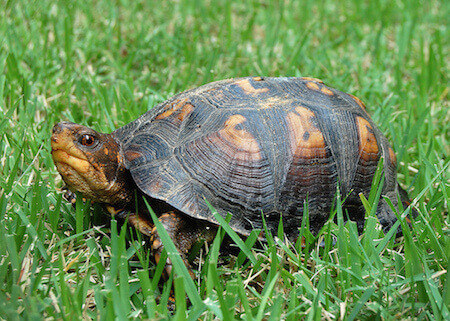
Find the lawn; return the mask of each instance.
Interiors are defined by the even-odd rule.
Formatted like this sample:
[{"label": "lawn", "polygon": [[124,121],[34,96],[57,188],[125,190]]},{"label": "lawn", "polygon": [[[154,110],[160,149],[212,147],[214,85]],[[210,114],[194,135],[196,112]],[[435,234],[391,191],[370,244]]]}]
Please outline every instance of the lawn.
[{"label": "lawn", "polygon": [[[367,1],[279,1],[263,0],[241,1],[109,1],[2,1],[0,9],[0,319],[99,320],[125,319],[230,320],[321,320],[450,320],[450,283],[448,275],[450,246],[448,210],[450,149],[449,145],[450,119],[448,92],[449,55],[448,4],[444,1],[385,0]],[[382,232],[372,212],[373,200],[367,202],[367,221],[364,234],[358,237],[355,224],[344,224],[339,206],[334,214],[338,220],[326,224],[317,240],[304,230],[306,246],[286,243],[282,234],[268,238],[267,243],[253,246],[252,239],[242,241],[224,224],[215,240],[207,249],[197,249],[196,278],[193,282],[176,256],[169,251],[176,271],[168,281],[161,280],[162,265],[156,266],[143,246],[140,235],[118,227],[116,221],[107,220],[99,207],[79,200],[75,209],[63,199],[63,183],[54,166],[50,153],[51,126],[62,120],[77,122],[107,133],[125,124],[176,93],[216,80],[250,75],[255,76],[309,76],[322,79],[326,84],[361,98],[375,122],[389,139],[397,155],[399,182],[408,192],[419,214],[401,239]],[[235,240],[234,250],[225,255],[221,242],[225,233]],[[169,250],[173,244],[162,239]]]}]

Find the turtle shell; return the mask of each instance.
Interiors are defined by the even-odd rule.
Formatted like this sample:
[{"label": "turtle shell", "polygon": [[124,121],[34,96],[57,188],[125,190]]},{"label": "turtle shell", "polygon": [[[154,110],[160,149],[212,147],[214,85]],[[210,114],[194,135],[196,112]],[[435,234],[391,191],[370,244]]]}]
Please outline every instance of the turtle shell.
[{"label": "turtle shell", "polygon": [[[133,122],[112,133],[121,145],[125,163],[140,190],[152,198],[161,200],[192,217],[217,223],[208,206],[208,202],[223,216],[232,213],[230,225],[237,232],[247,236],[252,229],[262,227],[262,213],[269,228],[276,230],[282,216],[285,231],[292,234],[301,224],[305,199],[307,202],[311,229],[316,232],[328,219],[338,187],[343,196],[349,216],[361,226],[364,221],[364,213],[358,194],[368,195],[379,158],[384,156],[384,191],[396,205],[397,184],[395,155],[387,140],[376,127],[366,112],[364,104],[355,97],[324,85],[321,81],[310,78],[267,78],[256,77],[222,80],[184,92],[157,106]],[[391,222],[395,217],[385,217]]]}]

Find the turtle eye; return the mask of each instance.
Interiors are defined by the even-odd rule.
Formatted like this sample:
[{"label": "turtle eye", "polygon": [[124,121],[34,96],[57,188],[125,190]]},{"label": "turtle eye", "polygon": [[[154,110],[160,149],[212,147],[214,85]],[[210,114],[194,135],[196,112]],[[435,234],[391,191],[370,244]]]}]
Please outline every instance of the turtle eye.
[{"label": "turtle eye", "polygon": [[91,147],[89,146],[93,146],[96,141],[96,138],[92,135],[87,134],[83,134],[79,139],[79,143],[84,146]]}]

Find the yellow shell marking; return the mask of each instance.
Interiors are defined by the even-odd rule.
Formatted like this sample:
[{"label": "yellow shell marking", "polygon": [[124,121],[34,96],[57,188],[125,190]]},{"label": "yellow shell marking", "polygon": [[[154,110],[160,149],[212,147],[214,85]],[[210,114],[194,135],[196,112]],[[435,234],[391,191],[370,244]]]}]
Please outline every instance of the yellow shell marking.
[{"label": "yellow shell marking", "polygon": [[304,77],[300,78],[306,81],[310,81],[315,82],[322,84],[323,84],[323,81],[319,79],[310,77]]},{"label": "yellow shell marking", "polygon": [[291,140],[291,150],[294,155],[300,158],[314,158],[316,157],[321,158],[326,157],[325,141],[323,135],[318,128],[314,126],[311,118],[315,116],[313,111],[300,106],[296,108],[296,112],[291,112],[287,114],[287,119]]},{"label": "yellow shell marking", "polygon": [[365,104],[357,97],[353,95],[349,94],[361,108],[365,110],[366,108]]},{"label": "yellow shell marking", "polygon": [[[243,128],[237,128],[237,126],[245,122],[246,118],[240,114],[236,114],[231,116],[226,120],[225,125],[219,132],[219,134],[223,139],[232,144],[232,146],[241,151],[245,154],[251,154],[253,160],[261,159],[260,148],[258,143],[252,134],[251,134]],[[235,156],[238,158],[245,157],[238,152]]]},{"label": "yellow shell marking", "polygon": [[332,91],[329,89],[325,87],[322,87],[321,90],[321,92],[327,95],[332,96],[334,95]]},{"label": "yellow shell marking", "polygon": [[367,120],[363,118],[358,116],[356,118],[356,122],[358,129],[360,144],[360,153],[361,157],[365,160],[376,160],[378,157],[379,148],[378,147],[377,141],[373,133],[373,129]]},{"label": "yellow shell marking", "polygon": [[268,88],[254,88],[250,82],[249,79],[243,79],[236,82],[236,83],[246,94],[253,95],[263,93],[268,91],[270,89]]},{"label": "yellow shell marking", "polygon": [[157,120],[164,119],[168,117],[173,114],[173,113],[179,109],[185,104],[186,100],[187,99],[182,99],[184,100],[174,102],[171,107],[162,113],[157,116],[156,117]]},{"label": "yellow shell marking", "polygon": [[307,82],[306,85],[309,89],[315,90],[319,90],[319,86],[314,82]]},{"label": "yellow shell marking", "polygon": [[187,115],[188,116],[194,109],[194,106],[190,104],[185,104],[180,112],[177,116],[177,118],[181,121],[183,121]]},{"label": "yellow shell marking", "polygon": [[393,166],[394,165],[395,167],[396,163],[396,157],[395,153],[391,147],[390,146],[388,150],[389,152],[389,158]]}]

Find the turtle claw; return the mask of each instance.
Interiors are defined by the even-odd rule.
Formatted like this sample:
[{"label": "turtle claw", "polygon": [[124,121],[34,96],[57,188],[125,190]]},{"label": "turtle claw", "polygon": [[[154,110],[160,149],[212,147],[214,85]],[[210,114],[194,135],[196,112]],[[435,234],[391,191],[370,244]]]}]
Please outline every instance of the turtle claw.
[{"label": "turtle claw", "polygon": [[76,202],[76,194],[70,190],[69,189],[67,186],[65,186],[61,189],[64,191],[63,198],[68,202],[74,206],[75,206]]},{"label": "turtle claw", "polygon": [[[63,198],[74,207],[76,206],[77,195],[73,192],[66,186],[65,186],[61,189],[64,191]],[[86,203],[87,199],[83,197],[82,200],[83,203]]]}]

